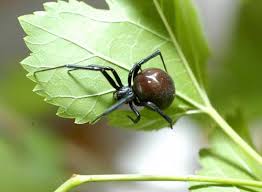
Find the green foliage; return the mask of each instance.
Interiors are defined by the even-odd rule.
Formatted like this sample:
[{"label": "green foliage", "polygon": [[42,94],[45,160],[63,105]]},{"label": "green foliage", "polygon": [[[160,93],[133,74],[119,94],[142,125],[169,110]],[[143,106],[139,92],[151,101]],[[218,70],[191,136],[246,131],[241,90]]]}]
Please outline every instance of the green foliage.
[{"label": "green foliage", "polygon": [[262,68],[261,62],[262,58],[262,40],[261,36],[262,32],[262,1],[255,0],[253,1],[247,1],[241,5],[239,12],[239,17],[237,21],[236,26],[233,31],[234,36],[232,36],[232,40],[226,50],[226,58],[219,58],[218,62],[219,64],[217,69],[210,77],[210,96],[212,100],[221,111],[227,111],[232,109],[232,104],[239,106],[244,109],[248,119],[253,120],[261,117],[262,113],[262,91],[261,86],[262,78],[261,74]]},{"label": "green foliage", "polygon": [[[28,79],[25,78],[25,71],[19,67],[15,66],[16,67],[11,67],[5,74],[3,78],[1,80],[1,88],[2,90],[0,96],[0,104],[3,103],[8,107],[15,108],[16,112],[23,115],[23,116],[27,116],[31,118],[37,118],[44,115],[54,113],[54,110],[49,110],[51,109],[50,105],[46,104],[42,100],[38,95],[32,94],[31,90],[33,89],[34,83]],[[13,66],[11,62],[9,66]],[[19,100],[17,97],[19,94]]]},{"label": "green foliage", "polygon": [[203,34],[201,25],[198,18],[198,14],[195,7],[193,2],[190,0],[169,0],[171,1],[163,0],[158,0],[159,3],[164,14],[165,15],[170,27],[172,30],[190,66],[198,80],[199,83],[204,83],[206,75],[206,63],[209,52],[207,42]]},{"label": "green foliage", "polygon": [[[133,64],[158,49],[162,51],[168,70],[176,85],[176,98],[173,104],[165,112],[175,120],[186,114],[206,112],[225,131],[215,130],[211,138],[211,148],[200,151],[200,159],[202,167],[199,175],[241,179],[262,180],[262,172],[261,168],[262,158],[236,134],[211,105],[203,88],[205,79],[205,65],[209,51],[200,26],[197,13],[191,0],[176,0],[172,1],[156,0],[149,1],[129,0],[107,0],[110,10],[99,10],[76,0],[70,0],[69,2],[61,1],[44,4],[45,11],[37,12],[31,15],[21,16],[19,20],[26,34],[25,41],[32,54],[21,62],[23,66],[28,72],[28,77],[37,83],[34,91],[44,97],[46,101],[59,107],[57,115],[67,118],[75,118],[75,123],[84,123],[91,122],[115,102],[112,97],[114,90],[100,73],[92,71],[75,70],[69,74],[68,69],[62,68],[45,71],[35,74],[34,72],[67,64],[76,64],[85,66],[91,64],[96,64],[113,67],[119,73],[122,80],[126,85],[128,72]],[[159,115],[146,109],[141,109],[142,119],[136,126],[125,117],[132,114],[127,110],[119,110],[111,114],[110,119],[111,124],[121,127],[132,128],[139,130],[152,130],[164,127],[164,121]],[[226,185],[217,186],[204,183],[193,183],[191,191],[248,191],[261,192],[261,189]],[[235,130],[252,146],[252,142],[241,112],[229,118],[230,124],[239,129]],[[221,87],[215,88],[221,92],[232,88],[241,89],[228,78]],[[163,67],[158,57],[142,67]],[[237,47],[251,47],[250,39],[244,39],[242,43],[237,37]],[[244,77],[240,82],[248,88],[249,82]],[[247,58],[256,56],[251,53],[247,57],[239,62],[248,62]],[[259,84],[249,86],[257,90]],[[233,56],[237,61],[238,55],[234,53]],[[242,78],[242,73],[244,68],[239,73]],[[239,53],[245,53],[244,49]]]},{"label": "green foliage", "polygon": [[[262,180],[262,172],[261,165],[245,153],[241,147],[236,146],[234,142],[226,135],[219,129],[215,129],[210,138],[211,145],[210,149],[204,149],[200,151],[200,161],[202,168],[198,173],[199,175],[206,176],[213,176],[218,177],[242,179],[255,180]],[[219,186],[211,184],[203,183],[192,183],[190,189],[194,192],[203,192],[224,191],[222,192],[235,191],[248,192],[252,191],[257,192],[261,192],[262,190],[261,188],[251,188],[243,186],[221,185]],[[239,111],[234,115],[229,115],[228,121],[233,125],[239,125],[241,126],[236,126],[236,133],[237,131],[244,140],[250,141],[250,137],[248,129],[244,124],[239,124],[239,119],[241,123],[245,121],[244,120],[241,112]]]},{"label": "green foliage", "polygon": [[[101,74],[93,71],[84,71],[78,70],[69,75],[66,69],[60,69],[38,73],[34,78],[33,73],[38,70],[68,64],[77,64],[81,65],[96,64],[114,67],[118,72],[126,85],[128,71],[136,61],[138,61],[151,53],[157,49],[161,50],[166,61],[168,70],[175,82],[177,91],[177,97],[169,111],[175,112],[179,110],[179,114],[171,114],[175,117],[186,111],[203,104],[202,92],[187,64],[186,59],[183,55],[178,42],[174,42],[166,28],[172,20],[165,21],[159,16],[163,13],[157,8],[157,3],[152,1],[130,1],[126,0],[120,1],[107,1],[110,7],[110,11],[94,9],[82,2],[72,0],[68,2],[60,1],[56,3],[45,3],[45,12],[36,12],[32,15],[21,16],[19,20],[24,30],[28,36],[24,38],[26,43],[32,54],[22,62],[23,67],[29,72],[29,77],[38,83],[34,91],[45,97],[46,101],[55,105],[59,106],[58,115],[68,118],[75,118],[77,123],[85,123],[93,120],[107,108],[113,104],[112,94],[114,90],[110,86]],[[144,66],[146,67],[162,67],[159,59],[155,59]],[[195,38],[197,42],[202,38],[201,31],[197,26],[192,28],[198,32]],[[200,60],[193,59],[190,55],[188,60],[196,62],[205,60],[206,54],[198,56]],[[187,42],[194,42],[191,37],[188,39],[184,36],[178,39]],[[192,7],[188,1],[186,4],[181,3],[181,7]],[[182,34],[182,30],[187,26],[181,25],[178,34]],[[203,48],[198,50],[206,50],[206,46],[203,42]],[[195,20],[195,12],[192,8],[193,19]],[[175,9],[178,10],[180,5],[177,5]],[[144,114],[149,119],[150,115]],[[194,54],[188,51],[188,55]],[[195,45],[201,46],[200,42]],[[159,120],[161,117],[155,116]]]},{"label": "green foliage", "polygon": [[[161,117],[160,119],[158,114],[152,111],[146,110],[141,110],[141,119],[139,123],[135,125],[134,124],[133,122],[128,120],[127,117],[129,115],[133,115],[129,113],[131,112],[130,111],[124,110],[118,110],[117,112],[113,113],[109,116],[109,123],[114,126],[124,128],[128,128],[147,131],[156,130],[163,128],[164,123],[168,126],[169,126]],[[178,119],[185,114],[186,109],[186,105],[184,109],[180,108],[177,107],[174,111],[174,109],[170,108],[165,111],[173,120],[177,120]]]},{"label": "green foliage", "polygon": [[[19,128],[17,129],[11,121],[9,126],[8,123],[4,122],[5,123],[0,125],[0,168],[2,176],[0,182],[0,191],[8,191],[13,192],[17,191],[22,192],[33,192],[37,191],[40,192],[53,191],[65,176],[65,170],[63,166],[65,162],[63,158],[61,146],[62,142],[46,131],[42,131],[34,126],[28,125],[24,127],[23,123],[19,123]],[[15,115],[11,117],[15,120]],[[17,123],[19,121],[17,117],[16,119]],[[3,123],[3,120],[0,121]]]},{"label": "green foliage", "polygon": [[234,129],[235,127],[236,132],[250,145],[254,148],[255,147],[253,143],[252,138],[249,131],[248,126],[248,124],[242,110],[240,109],[236,109],[235,111],[230,114],[227,115],[227,120]]}]

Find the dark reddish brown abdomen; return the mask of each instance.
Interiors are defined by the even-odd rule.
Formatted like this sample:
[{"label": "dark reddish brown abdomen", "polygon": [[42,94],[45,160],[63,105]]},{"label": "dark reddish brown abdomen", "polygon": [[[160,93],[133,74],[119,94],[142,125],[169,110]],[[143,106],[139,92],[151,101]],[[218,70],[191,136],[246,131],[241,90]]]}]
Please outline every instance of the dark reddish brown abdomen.
[{"label": "dark reddish brown abdomen", "polygon": [[141,102],[145,102],[149,101],[152,102],[157,105],[160,109],[164,109],[170,106],[172,103],[175,97],[175,87],[173,81],[169,75],[167,73],[160,69],[156,68],[149,68],[144,70],[137,75],[134,80],[133,89],[136,95],[139,99]]}]

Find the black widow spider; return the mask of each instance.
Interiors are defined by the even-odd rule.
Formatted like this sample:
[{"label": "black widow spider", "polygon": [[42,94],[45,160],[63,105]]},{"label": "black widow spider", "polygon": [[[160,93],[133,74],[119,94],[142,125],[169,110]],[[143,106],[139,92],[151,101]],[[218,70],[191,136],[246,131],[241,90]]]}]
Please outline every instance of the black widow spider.
[{"label": "black widow spider", "polygon": [[[123,85],[121,80],[117,73],[113,68],[104,66],[94,65],[83,66],[72,64],[65,65],[52,68],[45,69],[37,71],[34,74],[45,71],[65,67],[70,69],[68,72],[79,69],[85,70],[100,71],[104,76],[113,88],[117,90],[113,93],[114,98],[117,102],[96,118],[93,122],[97,121],[100,118],[112,112],[118,108],[123,104],[128,104],[136,116],[135,120],[129,116],[127,117],[135,123],[137,123],[140,119],[140,113],[134,105],[139,106],[144,106],[156,112],[164,118],[169,124],[172,129],[173,122],[172,119],[163,112],[162,109],[165,109],[170,106],[173,101],[175,97],[175,88],[174,83],[170,76],[168,75],[165,63],[161,53],[158,49],[157,51],[138,62],[134,64],[128,75],[128,85],[126,86]],[[160,56],[162,62],[164,67],[165,71],[158,68],[149,68],[142,70],[140,66],[157,56]],[[113,79],[108,73],[107,71],[111,71],[115,79],[115,82]]]}]

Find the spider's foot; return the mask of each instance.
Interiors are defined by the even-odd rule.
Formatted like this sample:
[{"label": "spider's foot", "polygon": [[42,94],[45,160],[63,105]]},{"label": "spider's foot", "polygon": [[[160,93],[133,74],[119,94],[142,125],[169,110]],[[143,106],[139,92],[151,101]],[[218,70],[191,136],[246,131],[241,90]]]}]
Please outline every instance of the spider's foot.
[{"label": "spider's foot", "polygon": [[173,126],[174,122],[171,118],[170,120],[168,120],[169,125],[172,130],[173,128]]},{"label": "spider's foot", "polygon": [[67,72],[70,76],[71,74],[71,72],[77,70],[75,69],[69,69],[71,70],[67,70]]},{"label": "spider's foot", "polygon": [[138,117],[135,119],[134,119],[130,116],[129,115],[127,116],[134,124],[138,123],[138,122],[140,119],[140,117]]}]

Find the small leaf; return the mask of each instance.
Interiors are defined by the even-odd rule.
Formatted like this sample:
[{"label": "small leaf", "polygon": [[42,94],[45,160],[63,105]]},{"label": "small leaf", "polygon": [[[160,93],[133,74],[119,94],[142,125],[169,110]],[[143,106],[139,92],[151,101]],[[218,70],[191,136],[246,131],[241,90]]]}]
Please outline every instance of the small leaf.
[{"label": "small leaf", "polygon": [[[175,81],[177,93],[177,97],[174,103],[169,109],[176,112],[177,108],[185,109],[185,104],[187,109],[197,108],[204,105],[203,95],[201,90],[188,66],[182,53],[178,53],[178,44],[172,41],[154,4],[152,1],[131,1],[127,0],[117,1],[107,1],[111,10],[99,10],[91,7],[82,2],[71,0],[69,2],[59,1],[56,3],[44,3],[45,11],[40,12],[36,12],[32,15],[21,16],[19,20],[24,30],[28,35],[25,39],[26,44],[31,51],[31,55],[22,62],[23,67],[29,72],[29,78],[39,83],[34,91],[45,97],[46,102],[59,106],[58,115],[68,118],[75,118],[77,123],[84,123],[92,121],[114,103],[112,96],[114,90],[100,73],[92,71],[86,71],[78,70],[69,75],[66,69],[59,69],[37,73],[34,78],[33,73],[38,70],[69,64],[87,65],[92,64],[96,64],[113,67],[119,74],[125,85],[126,84],[128,72],[134,63],[142,59],[157,49],[162,51],[167,67],[169,73]],[[147,63],[144,67],[162,67],[160,60],[157,58]]]},{"label": "small leaf", "polygon": [[[219,129],[216,129],[213,133],[210,139],[211,141],[211,149],[204,149],[200,151],[200,162],[202,169],[198,173],[199,175],[229,178],[257,180],[262,181],[262,172],[261,165],[256,162],[249,156],[239,147],[226,135]],[[262,189],[242,186],[223,185],[219,185],[203,183],[191,183],[190,191],[195,192],[211,192],[216,191],[230,192],[234,191],[239,192],[239,191],[248,192],[261,192]],[[248,140],[250,139],[248,133],[247,127],[241,126],[236,130],[244,139]],[[230,117],[229,121],[233,119],[233,125],[235,120],[239,118],[240,113],[237,113],[234,118]]]}]

